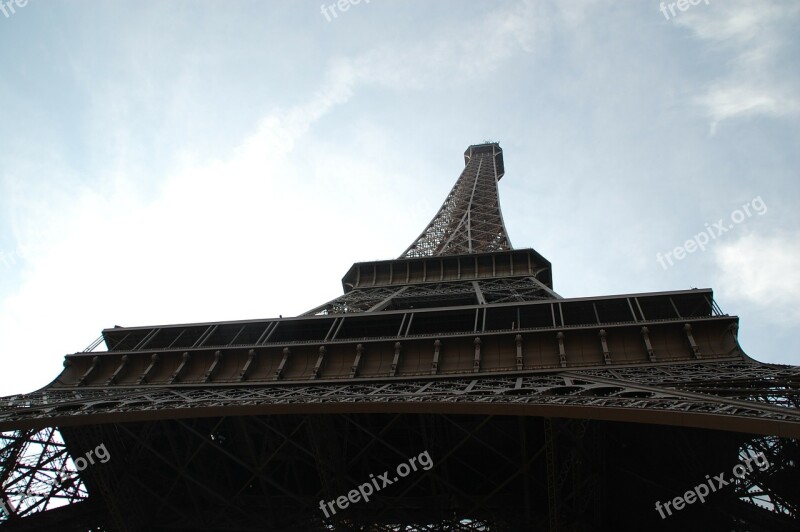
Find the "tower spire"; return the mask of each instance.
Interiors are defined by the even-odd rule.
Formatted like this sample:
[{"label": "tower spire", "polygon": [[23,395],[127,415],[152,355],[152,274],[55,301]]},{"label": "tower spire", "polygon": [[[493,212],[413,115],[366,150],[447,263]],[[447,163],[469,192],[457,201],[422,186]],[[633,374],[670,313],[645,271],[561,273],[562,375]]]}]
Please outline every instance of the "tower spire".
[{"label": "tower spire", "polygon": [[403,253],[399,258],[451,255],[509,250],[513,249],[505,227],[500,208],[497,183],[504,174],[503,152],[498,143],[485,143],[469,146],[465,152],[465,167],[459,178],[437,213],[422,233]]},{"label": "tower spire", "polygon": [[503,152],[498,143],[488,141],[468,147],[464,154],[465,167],[440,209],[418,238],[396,260],[356,263],[343,278],[344,295],[308,311],[303,315],[340,314],[479,304],[556,299],[561,298],[553,289],[550,262],[532,249],[514,250],[510,242],[500,209],[497,183],[504,174]]}]

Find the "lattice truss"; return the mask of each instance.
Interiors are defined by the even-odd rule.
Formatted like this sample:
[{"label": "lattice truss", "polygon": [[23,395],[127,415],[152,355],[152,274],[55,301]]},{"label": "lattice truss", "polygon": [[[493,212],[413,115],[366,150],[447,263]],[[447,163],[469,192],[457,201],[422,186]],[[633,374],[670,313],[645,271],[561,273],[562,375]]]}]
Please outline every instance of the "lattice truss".
[{"label": "lattice truss", "polygon": [[[800,368],[730,360],[615,369],[560,371],[513,376],[380,382],[354,382],[202,388],[173,388],[151,387],[108,389],[50,390],[3,399],[7,408],[0,415],[0,423],[39,419],[57,423],[53,416],[63,415],[78,423],[89,423],[92,415],[113,415],[122,422],[128,415],[147,416],[154,420],[172,419],[202,445],[229,455],[236,448],[225,442],[233,433],[190,427],[206,421],[178,420],[185,412],[219,408],[286,406],[317,408],[320,412],[335,404],[408,403],[465,405],[493,405],[499,413],[503,407],[550,405],[596,407],[620,410],[706,414],[714,417],[753,418],[791,424],[800,423]],[[75,476],[52,489],[56,476],[70,470],[67,451],[54,429],[4,434],[3,448],[4,495],[22,515],[37,512],[59,497],[69,502],[86,496],[86,490]],[[754,437],[740,452],[764,452],[772,467],[755,473],[735,486],[737,499],[788,519],[799,519],[797,498],[790,495],[797,479],[797,441],[765,437]],[[547,477],[555,506],[549,510],[559,520],[584,511],[585,499],[568,493],[599,493],[581,466],[587,459],[580,450],[596,448],[582,433],[580,419],[561,435],[560,444],[553,440]],[[156,442],[175,437],[174,431],[159,423],[146,424],[147,432],[135,430],[122,423],[107,426],[102,433],[87,439],[87,448],[99,441],[108,443],[112,457],[120,455],[125,444],[138,448],[150,475],[164,467],[165,479],[119,481],[135,496],[185,470],[190,452],[175,449],[176,457],[159,454],[147,459]],[[328,441],[333,433],[324,418],[307,418],[308,466],[315,467],[324,495],[314,493],[314,502],[346,492],[355,480],[330,465],[343,449]],[[466,513],[447,524],[432,518],[420,530],[470,530],[478,522],[495,524],[487,529],[506,530],[488,515]],[[196,482],[209,483],[210,494],[219,492],[218,503],[229,504],[214,483],[227,476],[223,471],[240,466],[230,465],[216,472],[198,469]],[[394,503],[410,504],[403,519],[385,521],[374,530],[395,530],[395,524],[412,522],[414,500],[398,496]],[[252,514],[235,505],[214,515],[248,520]],[[248,461],[262,483],[276,482],[274,477],[263,477],[263,464]],[[667,495],[690,488],[671,478],[673,484],[661,486]],[[294,430],[284,433],[285,445],[296,445],[298,433]],[[117,465],[137,477],[137,467],[112,460],[111,465]],[[437,491],[442,497],[453,496],[451,481]],[[471,496],[466,499],[479,506],[491,501]],[[297,522],[292,525],[319,530],[318,524]],[[694,469],[715,472],[708,463],[698,463]],[[209,520],[213,515],[196,515],[197,525]],[[214,522],[210,529],[221,529],[234,523]],[[177,487],[194,480],[170,480]],[[21,498],[32,492],[35,498],[19,504]],[[238,437],[256,432],[242,428]],[[377,443],[397,441],[384,436]],[[203,453],[206,465],[215,462]],[[119,485],[108,493],[120,493]],[[318,515],[310,510],[299,515]],[[564,451],[564,438],[571,442]],[[226,423],[222,417],[213,423]],[[504,481],[493,479],[498,487]]]},{"label": "lattice truss", "polygon": [[512,249],[500,209],[497,182],[499,177],[495,154],[488,152],[473,153],[459,178],[438,212],[415,242],[402,254],[400,258],[498,251]]},{"label": "lattice truss", "polygon": [[626,382],[651,387],[658,387],[711,395],[722,397],[732,401],[746,401],[779,407],[800,413],[800,369],[795,366],[789,366],[748,362],[719,362],[711,364],[675,365],[621,368],[610,370],[582,370],[580,374],[593,379],[608,379],[608,382]]},{"label": "lattice truss", "polygon": [[54,427],[41,430],[26,430],[0,433],[0,514],[0,522],[15,518],[19,518],[86,499],[88,495],[86,487],[81,480],[58,430]]},{"label": "lattice truss", "polygon": [[800,441],[783,439],[773,436],[766,436],[753,439],[742,446],[739,454],[740,462],[760,455],[766,458],[766,463],[761,462],[761,467],[755,467],[743,478],[734,479],[734,486],[738,499],[774,513],[800,520],[800,506],[796,497],[794,499],[787,497],[785,492],[772,488],[777,484],[795,483],[796,479],[780,478],[790,471],[797,471],[799,465],[797,461],[800,457]]},{"label": "lattice truss", "polygon": [[76,418],[90,415],[235,406],[272,405],[319,405],[343,403],[482,403],[499,405],[548,405],[585,406],[672,412],[684,412],[767,419],[800,423],[800,368],[747,361],[676,364],[619,369],[558,371],[520,376],[507,376],[426,380],[326,383],[251,387],[247,386],[204,388],[181,387],[171,388],[156,387],[62,390],[52,390],[8,397],[6,409],[0,415],[0,423],[12,423],[25,420],[50,419],[61,414]]},{"label": "lattice truss", "polygon": [[518,277],[469,281],[421,284],[398,287],[379,287],[355,289],[308,312],[304,315],[335,314],[404,309],[417,307],[444,306],[448,304],[479,304],[532,301],[558,298],[555,293],[533,277]]}]

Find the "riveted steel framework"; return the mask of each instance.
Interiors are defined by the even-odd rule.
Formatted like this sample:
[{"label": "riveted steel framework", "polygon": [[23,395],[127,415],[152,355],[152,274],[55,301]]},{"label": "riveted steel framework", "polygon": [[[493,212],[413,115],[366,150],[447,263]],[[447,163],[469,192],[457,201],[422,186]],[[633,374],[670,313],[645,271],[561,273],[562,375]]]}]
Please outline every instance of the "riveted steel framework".
[{"label": "riveted steel framework", "polygon": [[[800,367],[759,363],[743,353],[737,340],[738,318],[721,312],[710,289],[565,299],[553,291],[550,262],[532,249],[511,249],[500,212],[496,184],[504,172],[502,152],[496,143],[468,147],[464,172],[430,225],[399,259],[355,264],[343,278],[344,295],[294,318],[105,329],[102,336],[82,352],[66,355],[62,374],[39,392],[0,398],[2,500],[6,530],[121,530],[598,530],[637,527],[656,529],[786,530],[797,526],[800,510],[797,491],[800,429]],[[654,502],[667,501],[757,452],[769,463],[735,479],[706,502],[661,520]],[[325,501],[334,501],[386,471],[387,482],[368,500],[322,511]],[[394,479],[398,465],[427,451],[433,465]],[[112,459],[78,470],[75,460],[88,455],[103,443]]]},{"label": "riveted steel framework", "polygon": [[512,248],[503,220],[500,208],[497,183],[504,174],[502,150],[497,143],[469,146],[464,155],[466,164],[462,173],[437,214],[418,238],[400,257],[438,256],[480,252],[508,250]]}]

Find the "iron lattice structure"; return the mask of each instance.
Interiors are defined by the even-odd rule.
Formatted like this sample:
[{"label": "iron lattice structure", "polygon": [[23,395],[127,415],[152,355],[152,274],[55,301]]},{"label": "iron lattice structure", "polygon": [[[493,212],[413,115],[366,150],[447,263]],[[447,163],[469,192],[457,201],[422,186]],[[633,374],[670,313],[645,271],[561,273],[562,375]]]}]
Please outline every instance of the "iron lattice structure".
[{"label": "iron lattice structure", "polygon": [[[500,212],[496,183],[504,173],[502,150],[495,142],[468,147],[465,168],[436,217],[399,259],[355,264],[343,277],[343,295],[298,317],[227,322],[110,328],[84,351],[65,356],[63,371],[51,384],[35,392],[0,399],[2,518],[6,530],[598,530],[618,529],[787,530],[799,527],[800,368],[756,362],[743,353],[737,340],[738,318],[722,313],[709,289],[564,299],[553,291],[551,264],[535,250],[511,248]],[[756,468],[707,499],[662,519],[655,507],[756,454],[769,465]],[[388,475],[425,450],[434,464],[386,485],[371,498],[332,514],[320,508],[384,472]],[[87,464],[101,444],[111,459]]]},{"label": "iron lattice structure", "polygon": [[497,143],[470,146],[465,152],[465,168],[437,214],[418,238],[406,250],[400,257],[433,256],[508,250],[512,248],[507,233],[500,208],[497,183],[504,174],[504,167],[502,150]]}]

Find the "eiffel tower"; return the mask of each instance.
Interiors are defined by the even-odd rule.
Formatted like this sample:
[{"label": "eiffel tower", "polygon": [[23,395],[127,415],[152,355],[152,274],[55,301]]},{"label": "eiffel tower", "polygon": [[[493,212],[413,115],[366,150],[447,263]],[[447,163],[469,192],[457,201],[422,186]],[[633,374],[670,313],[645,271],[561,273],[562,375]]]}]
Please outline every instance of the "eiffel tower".
[{"label": "eiffel tower", "polygon": [[343,295],[296,317],[108,329],[84,351],[66,355],[63,370],[48,386],[32,393],[0,398],[0,508],[1,530],[225,531],[240,530],[571,530],[787,530],[800,528],[800,448],[800,367],[761,363],[746,356],[737,342],[738,318],[721,312],[710,288],[564,299],[553,290],[551,263],[532,248],[513,249],[499,207],[498,183],[505,173],[502,149],[490,141],[466,149],[464,169],[433,220],[398,259],[355,263],[343,277]]}]

